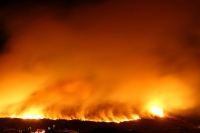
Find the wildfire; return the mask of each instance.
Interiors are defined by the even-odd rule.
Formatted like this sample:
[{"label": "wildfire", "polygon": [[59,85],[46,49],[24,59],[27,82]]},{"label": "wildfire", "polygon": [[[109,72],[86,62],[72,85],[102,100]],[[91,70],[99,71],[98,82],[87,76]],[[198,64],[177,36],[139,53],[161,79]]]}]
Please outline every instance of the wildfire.
[{"label": "wildfire", "polygon": [[163,110],[156,106],[154,106],[151,108],[151,112],[155,115],[162,117],[165,116],[163,114]]},{"label": "wildfire", "polygon": [[[134,115],[134,116],[131,117],[133,118],[115,118],[111,120],[107,119],[109,118],[105,119],[101,119],[95,118],[97,119],[90,118],[92,119],[88,119],[82,118],[84,119],[78,118],[73,118],[69,119],[65,118],[63,119],[70,120],[78,120],[76,119],[83,121],[89,121],[100,122],[104,122],[108,123],[113,122],[118,123],[128,121],[132,121],[141,119],[138,115]],[[22,116],[18,116],[12,115],[8,117],[11,118],[15,118],[30,119],[37,119],[35,120],[46,118],[41,116],[42,115],[34,115],[30,113],[26,113],[28,114],[23,114]],[[47,118],[49,119],[56,120],[61,118]]]},{"label": "wildfire", "polygon": [[41,119],[44,118],[39,115],[34,116],[29,114],[25,115],[19,118],[28,119]]},{"label": "wildfire", "polygon": [[137,120],[141,118],[139,116],[135,116],[134,119],[135,120]]},{"label": "wildfire", "polygon": [[22,116],[17,117],[14,115],[9,116],[9,118],[16,118],[29,119],[43,119],[43,117],[39,115],[33,115],[29,114],[25,114]]},{"label": "wildfire", "polygon": [[[24,110],[23,114],[22,112],[18,114],[14,113],[7,114],[7,117],[12,118],[32,119],[48,119],[55,120],[59,119],[68,120],[79,120],[84,121],[103,122],[108,122],[106,123],[113,122],[118,123],[128,121],[136,121],[142,118],[155,118],[151,115],[155,116],[164,117],[163,111],[160,107],[161,104],[154,101],[155,102],[148,103],[150,104],[145,107],[145,110],[143,110],[136,112],[129,106],[125,106],[125,104],[122,104],[123,108],[121,110],[112,104],[105,103],[100,106],[101,105],[96,105],[96,106],[90,108],[84,108],[83,107],[81,111],[71,110],[75,112],[74,113],[68,112],[67,111],[72,111],[69,109],[73,109],[73,107],[71,107],[65,110],[66,112],[61,112],[52,109],[51,111],[49,110],[45,111],[32,108],[25,110]],[[56,109],[62,108],[58,105]],[[56,112],[55,114],[51,113],[55,111]],[[142,113],[144,112],[150,112],[148,113]],[[94,110],[88,110],[92,108],[92,109]],[[109,105],[110,106],[105,106],[105,105]]]},{"label": "wildfire", "polygon": [[[151,116],[153,115],[154,116],[164,117],[163,111],[161,107],[160,109],[160,106],[156,104],[151,104],[148,106],[146,106],[146,111],[144,112],[148,112],[149,116],[144,115],[144,113],[142,113],[138,114],[133,112],[133,110],[128,110],[131,108],[127,107],[125,108],[124,112],[120,112],[120,110],[116,110],[112,108],[111,103],[109,107],[106,111],[105,108],[102,112],[102,108],[98,108],[95,110],[100,112],[93,112],[89,113],[84,110],[83,109],[81,113],[79,112],[75,112],[75,114],[70,114],[70,113],[63,115],[58,111],[56,115],[50,114],[52,113],[47,111],[44,115],[44,113],[45,112],[32,109],[27,110],[20,114],[11,114],[8,116],[6,117],[13,118],[32,119],[48,119],[55,120],[59,119],[70,120],[92,121],[97,122],[108,122],[106,123],[113,122],[118,123],[128,121],[136,121],[142,118],[155,118]],[[90,115],[93,114],[95,115]]]}]

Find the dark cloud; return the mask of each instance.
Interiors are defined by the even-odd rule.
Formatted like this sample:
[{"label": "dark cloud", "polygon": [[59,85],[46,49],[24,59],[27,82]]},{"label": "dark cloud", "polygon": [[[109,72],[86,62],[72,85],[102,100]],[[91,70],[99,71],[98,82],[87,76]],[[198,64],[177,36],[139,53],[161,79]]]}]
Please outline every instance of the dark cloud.
[{"label": "dark cloud", "polygon": [[2,54],[4,52],[8,51],[8,49],[6,49],[6,42],[9,40],[9,36],[5,29],[5,26],[3,22],[0,22],[0,54]]}]

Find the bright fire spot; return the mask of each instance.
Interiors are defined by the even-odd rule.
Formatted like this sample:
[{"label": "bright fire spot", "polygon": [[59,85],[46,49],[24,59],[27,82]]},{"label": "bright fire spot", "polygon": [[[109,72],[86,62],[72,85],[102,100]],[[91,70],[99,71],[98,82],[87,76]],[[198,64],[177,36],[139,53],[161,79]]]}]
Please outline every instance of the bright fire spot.
[{"label": "bright fire spot", "polygon": [[13,115],[11,116],[10,117],[10,118],[14,118],[16,116]]},{"label": "bright fire spot", "polygon": [[41,119],[43,118],[39,115],[35,116],[33,116],[29,114],[23,116],[20,118],[27,119]]},{"label": "bright fire spot", "polygon": [[163,117],[163,110],[155,106],[151,108],[151,111],[152,113],[161,117]]},{"label": "bright fire spot", "polygon": [[137,120],[140,119],[139,116],[137,116],[133,118],[135,119],[133,120]]}]

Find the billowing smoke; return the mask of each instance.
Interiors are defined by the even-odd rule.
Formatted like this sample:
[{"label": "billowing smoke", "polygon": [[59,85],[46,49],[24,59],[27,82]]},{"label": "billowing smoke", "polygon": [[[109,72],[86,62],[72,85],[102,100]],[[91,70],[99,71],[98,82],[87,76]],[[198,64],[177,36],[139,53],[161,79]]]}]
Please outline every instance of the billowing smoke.
[{"label": "billowing smoke", "polygon": [[133,1],[135,0],[119,1],[74,1],[68,0],[65,2],[61,1],[31,2],[20,3],[16,2],[4,3],[0,13],[1,27],[0,38],[0,89],[1,91],[0,96],[1,116],[14,116],[19,117],[27,114],[51,118],[106,120],[111,121],[123,119],[130,119],[138,115],[141,117],[150,117],[149,109],[153,106],[157,106],[163,109],[166,113],[170,114],[188,116],[198,116],[198,111],[200,110],[198,97],[200,90],[200,25],[199,27],[200,19],[200,2],[195,0],[191,2],[186,0],[180,1]]}]

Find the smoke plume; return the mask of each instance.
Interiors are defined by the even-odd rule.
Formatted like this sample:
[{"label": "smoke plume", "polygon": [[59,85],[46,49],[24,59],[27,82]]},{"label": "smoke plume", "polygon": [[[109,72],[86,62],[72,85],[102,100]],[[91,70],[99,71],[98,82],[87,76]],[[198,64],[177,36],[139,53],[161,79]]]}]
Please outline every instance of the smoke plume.
[{"label": "smoke plume", "polygon": [[162,1],[153,0],[147,1],[122,0],[116,1],[109,0],[107,1],[69,1],[65,2],[61,1],[25,2],[21,3],[11,2],[4,3],[0,11],[0,37],[0,52],[0,98],[1,116],[13,116],[20,117],[24,115],[38,116],[50,118],[81,119],[101,120],[112,121],[124,119],[130,119],[136,116],[145,117],[150,117],[149,109],[153,106],[157,106],[163,109],[165,113],[186,116],[199,116],[200,106],[198,95],[200,94],[200,25],[199,27],[200,19],[200,4],[198,0],[190,1],[185,0],[181,1],[176,0]]}]

